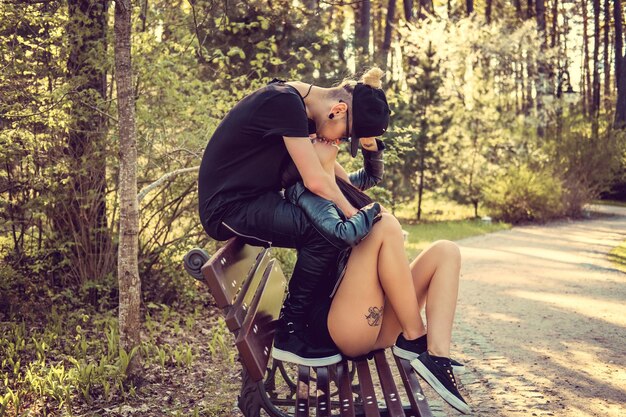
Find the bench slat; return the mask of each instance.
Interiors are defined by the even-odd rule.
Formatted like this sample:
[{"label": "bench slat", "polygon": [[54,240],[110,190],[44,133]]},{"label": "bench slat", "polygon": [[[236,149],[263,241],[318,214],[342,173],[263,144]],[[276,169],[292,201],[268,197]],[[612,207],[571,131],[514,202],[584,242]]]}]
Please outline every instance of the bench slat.
[{"label": "bench slat", "polygon": [[339,392],[340,408],[341,417],[354,417],[355,413],[353,399],[349,368],[346,359],[336,365],[336,384]]},{"label": "bench slat", "polygon": [[298,365],[298,380],[296,396],[296,404],[295,417],[309,417],[309,389],[310,369],[308,366]]},{"label": "bench slat", "polygon": [[239,332],[235,343],[240,354],[241,360],[248,370],[253,381],[260,381],[264,377],[275,330],[276,320],[279,314],[285,292],[286,281],[278,262],[273,258],[268,264],[243,324]]},{"label": "bench slat", "polygon": [[432,417],[432,414],[420,385],[416,374],[411,366],[409,361],[398,357],[394,355],[396,362],[413,410],[419,417]]},{"label": "bench slat", "polygon": [[380,417],[380,414],[374,388],[372,379],[367,360],[360,360],[356,362],[357,371],[363,404],[366,417]]},{"label": "bench slat", "polygon": [[219,308],[224,308],[231,305],[242,284],[250,274],[251,270],[256,264],[257,257],[265,248],[251,246],[246,244],[240,239],[232,238],[221,248],[216,252],[202,268],[202,274]]},{"label": "bench slat", "polygon": [[242,327],[247,312],[251,306],[253,298],[264,274],[271,257],[270,250],[263,250],[258,256],[256,264],[250,272],[250,275],[243,284],[239,293],[231,309],[228,310],[225,321],[230,331],[234,332]]},{"label": "bench slat", "polygon": [[374,354],[374,358],[382,389],[388,411],[388,415],[392,417],[403,417],[405,416],[400,397],[390,368],[386,358],[384,350],[379,350]]},{"label": "bench slat", "polygon": [[316,381],[317,399],[317,417],[326,417],[330,416],[330,411],[329,396],[330,388],[328,367],[320,367],[316,368],[317,382]]}]

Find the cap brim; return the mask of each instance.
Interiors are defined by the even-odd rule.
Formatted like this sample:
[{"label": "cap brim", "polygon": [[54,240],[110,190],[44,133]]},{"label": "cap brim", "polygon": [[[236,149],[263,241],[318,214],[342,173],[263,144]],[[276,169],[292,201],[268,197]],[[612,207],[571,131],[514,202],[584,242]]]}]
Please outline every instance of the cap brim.
[{"label": "cap brim", "polygon": [[353,137],[351,138],[350,147],[350,151],[351,155],[353,158],[357,156],[359,144],[359,139],[355,137]]}]

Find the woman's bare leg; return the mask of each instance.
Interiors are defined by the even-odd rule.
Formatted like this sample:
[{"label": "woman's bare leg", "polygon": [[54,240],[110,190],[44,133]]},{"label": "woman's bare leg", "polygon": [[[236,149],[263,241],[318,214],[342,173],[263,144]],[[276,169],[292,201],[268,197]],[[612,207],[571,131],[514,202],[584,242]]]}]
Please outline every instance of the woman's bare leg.
[{"label": "woman's bare leg", "polygon": [[[451,333],[455,310],[458,291],[460,264],[460,252],[456,244],[449,241],[442,240],[435,242],[423,251],[411,264],[411,270],[417,299],[421,310],[425,305],[428,328],[428,349],[433,355],[449,357],[449,350],[451,339]],[[380,333],[375,348],[384,348],[393,345],[402,329],[392,308],[387,308]]]},{"label": "woman's bare leg", "polygon": [[[357,356],[371,351],[376,345],[382,324],[388,315],[389,306],[393,307],[396,324],[408,339],[415,339],[426,332],[419,313],[419,306],[415,293],[413,278],[405,253],[401,226],[393,216],[384,213],[382,218],[373,228],[368,237],[352,250],[345,275],[331,305],[328,322],[329,330],[333,339],[342,352],[351,356]],[[385,307],[385,298],[390,302]]]}]

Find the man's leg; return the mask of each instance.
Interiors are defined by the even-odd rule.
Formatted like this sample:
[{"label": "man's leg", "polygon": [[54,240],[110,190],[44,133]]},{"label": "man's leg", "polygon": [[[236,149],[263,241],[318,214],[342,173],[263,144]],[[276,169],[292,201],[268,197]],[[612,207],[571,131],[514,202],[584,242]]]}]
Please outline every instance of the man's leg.
[{"label": "man's leg", "polygon": [[289,291],[281,312],[281,322],[275,338],[273,356],[278,359],[313,366],[324,366],[338,362],[341,358],[335,347],[314,347],[302,338],[307,315],[315,299],[314,294],[319,287],[326,284],[324,281],[335,277],[334,270],[339,250],[326,240],[312,225],[302,210],[296,206],[284,200],[276,193],[270,193],[236,206],[223,218],[222,229],[244,238],[247,243],[254,245],[295,248],[299,251],[293,274],[289,282]]}]

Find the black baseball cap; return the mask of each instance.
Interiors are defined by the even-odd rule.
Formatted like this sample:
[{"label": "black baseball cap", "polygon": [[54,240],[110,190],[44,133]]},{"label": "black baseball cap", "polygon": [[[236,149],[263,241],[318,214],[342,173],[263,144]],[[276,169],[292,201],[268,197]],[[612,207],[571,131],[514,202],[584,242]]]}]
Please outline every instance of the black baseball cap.
[{"label": "black baseball cap", "polygon": [[352,106],[353,119],[351,137],[351,153],[352,157],[356,157],[360,138],[381,136],[387,129],[389,123],[390,111],[383,89],[374,88],[359,81],[356,85],[353,91]]}]

